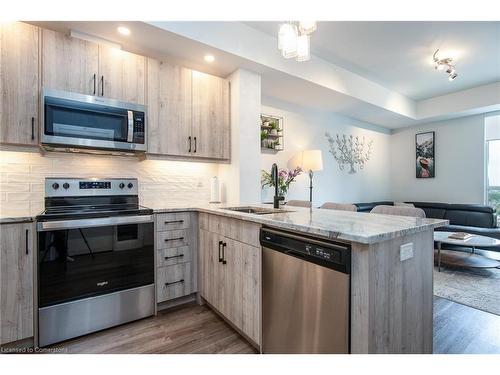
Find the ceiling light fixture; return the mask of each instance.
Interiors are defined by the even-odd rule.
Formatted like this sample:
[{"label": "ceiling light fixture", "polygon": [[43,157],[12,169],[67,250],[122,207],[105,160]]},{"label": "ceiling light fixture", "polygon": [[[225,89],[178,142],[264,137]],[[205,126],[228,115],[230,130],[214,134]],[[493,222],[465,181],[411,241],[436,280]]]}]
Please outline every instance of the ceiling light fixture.
[{"label": "ceiling light fixture", "polygon": [[312,21],[300,21],[297,26],[297,22],[286,22],[280,25],[278,36],[278,48],[281,52],[284,58],[295,58],[296,61],[301,62],[310,60],[310,34],[317,29],[316,22]]},{"label": "ceiling light fixture", "polygon": [[121,26],[117,28],[117,31],[121,34],[127,36],[131,34],[131,32],[129,28],[122,26]]},{"label": "ceiling light fixture", "polygon": [[209,63],[212,63],[215,59],[213,55],[208,54],[204,56],[204,60]]},{"label": "ceiling light fixture", "polygon": [[441,59],[437,57],[437,54],[439,50],[438,48],[434,53],[433,56],[434,65],[435,69],[440,71],[444,70],[448,74],[448,78],[451,82],[452,81],[457,78],[457,75],[455,67],[452,63],[453,60],[450,57]]}]

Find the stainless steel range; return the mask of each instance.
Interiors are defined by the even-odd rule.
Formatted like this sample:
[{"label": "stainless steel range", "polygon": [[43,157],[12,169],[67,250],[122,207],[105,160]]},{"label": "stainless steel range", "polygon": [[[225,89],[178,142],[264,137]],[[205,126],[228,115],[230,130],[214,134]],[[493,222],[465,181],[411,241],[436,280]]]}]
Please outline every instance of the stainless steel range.
[{"label": "stainless steel range", "polygon": [[152,210],[138,205],[138,183],[136,179],[119,178],[93,179],[47,178],[45,182],[45,211],[37,217],[38,247],[38,346],[44,346],[155,314],[154,276],[154,227]]}]

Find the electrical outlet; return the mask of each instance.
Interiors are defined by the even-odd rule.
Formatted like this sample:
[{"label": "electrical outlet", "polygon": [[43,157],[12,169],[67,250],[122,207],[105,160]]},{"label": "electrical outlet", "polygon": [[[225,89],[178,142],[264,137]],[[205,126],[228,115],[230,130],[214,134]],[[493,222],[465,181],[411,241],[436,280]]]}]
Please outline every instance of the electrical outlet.
[{"label": "electrical outlet", "polygon": [[413,258],[413,243],[408,243],[400,246],[400,260],[401,262],[406,260],[409,259]]}]

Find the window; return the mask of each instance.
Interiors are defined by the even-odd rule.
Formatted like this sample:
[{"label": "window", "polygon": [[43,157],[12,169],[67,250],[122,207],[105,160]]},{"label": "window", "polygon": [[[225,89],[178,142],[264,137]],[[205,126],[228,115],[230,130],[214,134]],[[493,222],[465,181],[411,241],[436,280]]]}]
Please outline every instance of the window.
[{"label": "window", "polygon": [[491,140],[487,141],[487,204],[492,206],[496,208],[498,214],[500,214],[500,139],[495,140]]}]

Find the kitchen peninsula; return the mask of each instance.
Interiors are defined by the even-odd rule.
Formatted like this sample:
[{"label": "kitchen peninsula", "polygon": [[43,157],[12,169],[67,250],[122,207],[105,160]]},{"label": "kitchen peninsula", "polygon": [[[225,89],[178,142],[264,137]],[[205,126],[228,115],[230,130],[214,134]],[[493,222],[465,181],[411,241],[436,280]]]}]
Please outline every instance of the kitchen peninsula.
[{"label": "kitchen peninsula", "polygon": [[[349,305],[347,353],[432,353],[433,325],[433,229],[447,224],[446,220],[427,219],[319,209],[292,207],[274,211],[265,205],[251,206],[269,209],[265,214],[238,212],[224,205],[190,206],[166,206],[159,203],[151,206],[155,212],[156,300],[160,309],[196,296],[199,302],[205,302],[257,348],[262,350],[262,288],[268,287],[262,283],[262,251],[260,237],[261,228],[276,229],[318,240],[332,240],[350,247],[350,279],[348,283]],[[1,217],[2,231],[7,225],[29,227],[31,218],[27,217]]]}]

